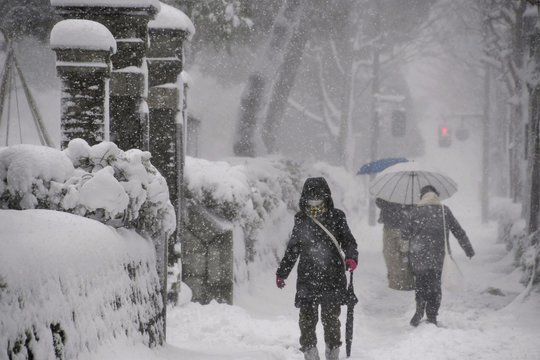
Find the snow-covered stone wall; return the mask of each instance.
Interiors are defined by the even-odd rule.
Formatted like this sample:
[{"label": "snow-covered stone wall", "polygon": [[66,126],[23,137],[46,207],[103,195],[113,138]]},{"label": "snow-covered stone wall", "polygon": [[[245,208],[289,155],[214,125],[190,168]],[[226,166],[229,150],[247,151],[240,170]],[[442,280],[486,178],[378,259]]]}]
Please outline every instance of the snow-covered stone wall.
[{"label": "snow-covered stone wall", "polygon": [[0,359],[73,359],[82,353],[95,351],[97,347],[114,339],[134,343],[156,344],[163,339],[162,311],[163,307],[156,267],[153,244],[140,236],[133,230],[121,229],[116,230],[97,221],[59,211],[43,210],[0,210],[1,235],[0,240]]}]

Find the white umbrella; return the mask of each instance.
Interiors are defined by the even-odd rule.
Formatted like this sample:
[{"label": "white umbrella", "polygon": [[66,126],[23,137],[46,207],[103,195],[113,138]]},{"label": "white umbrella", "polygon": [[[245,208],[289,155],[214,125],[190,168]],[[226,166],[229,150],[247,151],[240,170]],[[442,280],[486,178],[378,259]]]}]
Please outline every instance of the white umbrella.
[{"label": "white umbrella", "polygon": [[370,185],[369,190],[372,195],[387,201],[403,204],[417,204],[420,200],[420,190],[427,185],[432,185],[439,193],[439,198],[442,200],[451,197],[457,190],[457,183],[448,176],[436,171],[424,170],[417,162],[407,162],[398,164],[391,166],[376,176]]}]

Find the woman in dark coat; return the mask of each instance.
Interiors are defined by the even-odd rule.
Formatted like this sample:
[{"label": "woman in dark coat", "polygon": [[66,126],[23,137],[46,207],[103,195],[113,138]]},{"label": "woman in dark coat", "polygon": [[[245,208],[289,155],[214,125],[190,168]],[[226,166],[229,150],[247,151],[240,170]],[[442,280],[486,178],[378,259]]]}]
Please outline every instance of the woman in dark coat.
[{"label": "woman in dark coat", "polygon": [[[356,241],[350,231],[344,212],[334,207],[330,189],[325,179],[321,177],[309,178],[305,181],[299,203],[300,210],[295,216],[294,228],[285,253],[276,273],[276,283],[279,288],[285,286],[285,281],[299,257],[295,305],[299,308],[300,344],[306,359],[319,360],[315,328],[318,321],[318,307],[321,306],[321,315],[326,345],[326,356],[328,360],[338,359],[341,333],[339,317],[341,309],[341,305],[345,304],[347,283],[344,264],[351,271],[355,270],[358,257]],[[344,256],[340,253],[331,239],[313,218],[320,222],[336,239]]]},{"label": "woman in dark coat", "polygon": [[[409,258],[415,279],[416,312],[410,322],[411,326],[418,326],[425,313],[429,323],[437,324],[437,317],[442,295],[441,288],[441,277],[445,253],[445,232],[448,239],[450,230],[468,257],[472,258],[475,253],[466,234],[448,207],[441,204],[438,197],[439,193],[433,186],[429,185],[422,188],[420,193],[421,201],[411,212],[409,225],[404,232],[405,238],[409,240]],[[443,229],[443,207],[444,209],[445,226]]]}]

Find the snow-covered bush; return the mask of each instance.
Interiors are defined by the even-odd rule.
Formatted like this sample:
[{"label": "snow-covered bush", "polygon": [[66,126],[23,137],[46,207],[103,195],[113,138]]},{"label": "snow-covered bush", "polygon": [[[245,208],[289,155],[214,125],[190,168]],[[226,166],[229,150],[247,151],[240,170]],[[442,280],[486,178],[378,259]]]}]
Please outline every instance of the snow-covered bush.
[{"label": "snow-covered bush", "polygon": [[150,162],[150,153],[134,149],[124,152],[113,143],[105,142],[90,147],[83,139],[73,139],[64,151],[33,145],[17,145],[0,149],[0,209],[27,209],[42,208],[63,211],[95,219],[114,227],[126,226],[148,231],[152,233],[163,232],[168,238],[175,228],[175,217],[174,210],[169,200],[168,188],[165,180]]},{"label": "snow-covered bush", "polygon": [[521,218],[521,205],[513,203],[510,199],[494,199],[491,212],[498,220],[498,233],[499,241],[504,242],[508,251],[512,251],[514,259],[514,265],[523,270],[522,283],[532,285],[540,282],[540,269],[538,265],[540,260],[540,238],[539,234],[527,235],[527,225],[525,220]]},{"label": "snow-covered bush", "polygon": [[234,224],[235,281],[243,282],[249,277],[249,268],[274,267],[283,253],[293,225],[294,214],[298,209],[298,203],[303,184],[307,177],[324,176],[330,185],[336,207],[343,209],[350,218],[357,222],[360,220],[364,201],[364,189],[358,178],[341,168],[319,163],[308,165],[295,163],[283,158],[276,157],[262,158],[232,158],[225,161],[210,161],[187,157],[186,162],[186,185],[187,197],[203,206],[214,214]]},{"label": "snow-covered bush", "polygon": [[[51,251],[45,251],[32,258],[38,268],[42,262],[53,261],[68,255],[64,249],[78,243],[78,250],[73,252],[73,260],[96,265],[97,274],[71,264],[61,269],[44,266],[33,272],[24,270],[25,262],[13,263],[4,261],[1,256],[19,258],[34,247],[23,244],[31,234],[16,233],[5,234],[7,219],[1,222],[0,263],[0,276],[5,276],[0,283],[0,305],[2,309],[0,320],[4,322],[4,314],[18,312],[11,324],[17,324],[16,331],[0,338],[9,342],[0,348],[17,358],[16,353],[27,353],[21,358],[31,358],[29,346],[45,346],[47,350],[37,350],[39,354],[47,353],[51,344],[43,340],[48,330],[56,358],[73,358],[74,354],[121,333],[131,339],[140,339],[150,345],[162,342],[163,307],[158,276],[165,272],[166,265],[165,252],[166,242],[176,227],[175,213],[170,201],[166,181],[150,162],[150,153],[137,150],[121,151],[114,143],[104,142],[91,147],[82,139],[75,139],[62,151],[46,147],[30,145],[17,145],[0,149],[0,209],[26,210],[31,209],[50,209],[58,216],[74,214],[80,217],[65,218],[66,223],[58,221],[52,232],[43,231],[39,245],[51,246]],[[106,230],[113,233],[112,229],[104,226],[101,233],[87,232],[82,225],[60,244],[53,241],[72,224],[85,220],[83,216],[117,228],[116,233],[123,234],[130,229],[129,241],[122,242],[123,249],[102,234]],[[22,274],[20,278],[14,278],[2,265],[7,263]],[[146,239],[145,255],[132,252],[142,247],[137,233]],[[43,230],[31,222],[24,225],[39,235]],[[102,260],[97,254],[89,263],[86,256],[100,248]],[[40,307],[54,307],[41,319]],[[2,211],[2,215],[15,213],[21,218],[26,211]],[[23,247],[6,247],[10,240]],[[40,287],[39,278],[51,289]],[[110,254],[124,254],[112,260]],[[58,351],[72,355],[60,357]],[[106,244],[117,248],[114,253]],[[114,295],[110,284],[114,284]]]},{"label": "snow-covered bush", "polygon": [[95,351],[98,347],[114,339],[134,343],[156,344],[163,342],[163,307],[153,245],[132,230],[122,229],[115,230],[96,221],[62,212],[46,210],[1,210],[0,217],[2,233],[0,244],[0,359],[73,359],[82,353]]}]

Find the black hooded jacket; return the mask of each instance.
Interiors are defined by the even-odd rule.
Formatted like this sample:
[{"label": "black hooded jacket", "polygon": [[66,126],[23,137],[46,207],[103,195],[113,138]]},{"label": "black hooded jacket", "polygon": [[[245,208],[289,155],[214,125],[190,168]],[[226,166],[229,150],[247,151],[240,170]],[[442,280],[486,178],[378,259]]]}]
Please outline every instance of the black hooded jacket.
[{"label": "black hooded jacket", "polygon": [[330,238],[306,213],[308,199],[323,199],[328,210],[318,219],[336,238],[345,254],[345,258],[358,259],[357,244],[348,226],[344,212],[334,207],[329,186],[323,177],[316,178],[308,178],[304,184],[299,204],[301,209],[295,216],[294,228],[284,256],[276,273],[280,277],[286,279],[299,257],[297,285],[297,291],[295,301],[297,307],[310,303],[337,303],[344,304],[346,299],[346,288],[347,282],[343,262],[334,244]]}]

